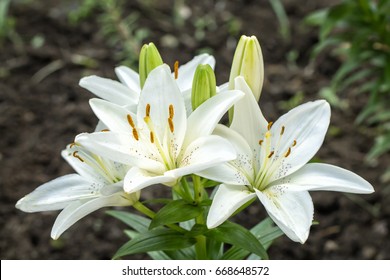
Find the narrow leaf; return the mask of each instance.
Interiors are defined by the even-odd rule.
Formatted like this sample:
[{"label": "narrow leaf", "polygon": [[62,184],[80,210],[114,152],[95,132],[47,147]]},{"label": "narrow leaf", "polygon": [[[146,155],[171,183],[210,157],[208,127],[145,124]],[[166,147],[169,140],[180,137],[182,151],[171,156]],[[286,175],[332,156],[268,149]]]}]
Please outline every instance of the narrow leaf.
[{"label": "narrow leaf", "polygon": [[134,214],[127,212],[123,211],[119,211],[111,210],[110,211],[106,211],[107,214],[112,216],[118,219],[137,231],[141,233],[144,232],[148,231],[148,228],[150,224],[150,219]]}]

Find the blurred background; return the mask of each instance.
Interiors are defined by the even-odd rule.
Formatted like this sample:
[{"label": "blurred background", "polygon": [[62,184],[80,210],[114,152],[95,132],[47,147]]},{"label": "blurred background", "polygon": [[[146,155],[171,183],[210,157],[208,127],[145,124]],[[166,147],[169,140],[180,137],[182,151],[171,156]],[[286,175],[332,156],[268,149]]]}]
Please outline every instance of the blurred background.
[{"label": "blurred background", "polygon": [[[93,74],[115,79],[114,66],[125,65],[137,70],[139,50],[143,43],[154,42],[166,63],[172,66],[177,59],[182,65],[198,53],[207,52],[216,56],[217,84],[227,82],[235,47],[241,34],[256,35],[262,47],[265,66],[265,80],[260,105],[266,118],[273,121],[291,108],[306,101],[321,98],[327,99],[332,107],[331,125],[324,143],[314,160],[337,165],[353,171],[372,183],[376,191],[373,195],[348,195],[340,193],[320,192],[312,193],[318,225],[313,226],[308,240],[303,246],[284,237],[277,239],[269,251],[270,259],[390,259],[390,174],[389,170],[390,162],[390,0],[321,0],[311,1],[289,0],[224,0],[202,1],[176,0],[52,0],[0,0],[0,259],[109,259],[126,240],[123,224],[107,215],[103,209],[88,216],[69,229],[56,241],[50,239],[50,231],[58,212],[27,214],[14,208],[16,201],[43,183],[62,175],[73,172],[61,157],[60,152],[79,133],[93,131],[97,121],[88,104],[91,94],[77,85],[81,77]],[[250,228],[266,216],[260,203],[254,203],[236,218],[242,224]],[[151,188],[142,195],[157,197],[164,191],[160,187]],[[148,258],[144,254],[133,258]]]}]

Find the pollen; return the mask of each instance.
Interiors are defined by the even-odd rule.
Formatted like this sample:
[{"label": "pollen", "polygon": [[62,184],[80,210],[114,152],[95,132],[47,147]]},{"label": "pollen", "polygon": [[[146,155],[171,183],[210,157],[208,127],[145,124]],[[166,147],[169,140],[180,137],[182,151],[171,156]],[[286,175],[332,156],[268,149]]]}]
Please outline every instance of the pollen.
[{"label": "pollen", "polygon": [[296,146],[297,142],[298,141],[294,140],[292,146],[292,147]]},{"label": "pollen", "polygon": [[269,155],[268,154],[268,158],[270,158],[274,155],[274,151],[271,151]]},{"label": "pollen", "polygon": [[130,126],[134,129],[135,127],[135,125],[132,118],[130,114],[127,114],[127,120]]},{"label": "pollen", "polygon": [[285,130],[285,126],[282,126],[281,130],[280,135],[283,135]]},{"label": "pollen", "polygon": [[168,122],[171,133],[175,132],[174,131],[174,124],[172,118],[168,118]]},{"label": "pollen", "polygon": [[109,132],[111,130],[107,129],[102,129],[101,132]]},{"label": "pollen", "polygon": [[136,128],[133,128],[132,133],[133,133],[133,137],[136,138],[134,139],[138,141],[139,139],[138,130],[137,132]]},{"label": "pollen", "polygon": [[272,120],[271,122],[268,123],[267,129],[270,130],[273,124]]},{"label": "pollen", "polygon": [[151,107],[149,103],[146,105],[146,117],[150,117],[150,109]]},{"label": "pollen", "polygon": [[153,145],[154,141],[154,134],[151,130],[150,132],[150,141]]},{"label": "pollen", "polygon": [[174,78],[177,79],[178,79],[178,73],[179,65],[179,61],[175,61],[174,66]]},{"label": "pollen", "polygon": [[170,104],[169,107],[169,118],[172,119],[173,119],[174,115],[174,108],[172,104]]},{"label": "pollen", "polygon": [[287,158],[290,154],[291,152],[291,148],[290,146],[284,156],[285,157]]},{"label": "pollen", "polygon": [[72,156],[78,159],[82,162],[84,162],[84,160],[78,155],[78,151],[74,151],[72,155],[74,155]]}]

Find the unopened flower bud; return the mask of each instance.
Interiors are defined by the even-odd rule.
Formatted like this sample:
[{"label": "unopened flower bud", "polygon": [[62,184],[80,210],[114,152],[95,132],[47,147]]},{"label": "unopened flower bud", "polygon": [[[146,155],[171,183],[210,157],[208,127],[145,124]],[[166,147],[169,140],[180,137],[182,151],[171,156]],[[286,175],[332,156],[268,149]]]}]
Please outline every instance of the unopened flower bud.
[{"label": "unopened flower bud", "polygon": [[215,74],[211,66],[207,64],[199,64],[195,72],[192,87],[191,101],[192,105],[192,109],[194,110],[198,107],[204,102],[216,94],[216,81]]},{"label": "unopened flower bud", "polygon": [[239,76],[243,76],[246,82],[251,89],[257,101],[259,100],[261,94],[261,90],[263,85],[264,75],[264,71],[263,58],[261,48],[259,42],[255,36],[247,37],[249,36],[242,35],[237,46],[234,56],[230,74],[229,83],[229,89],[234,89],[234,79]]},{"label": "unopened flower bud", "polygon": [[158,50],[154,44],[152,43],[148,43],[150,44],[144,44],[142,48],[141,48],[139,60],[139,73],[141,90],[143,88],[144,84],[149,73],[155,68],[163,64],[163,61]]}]

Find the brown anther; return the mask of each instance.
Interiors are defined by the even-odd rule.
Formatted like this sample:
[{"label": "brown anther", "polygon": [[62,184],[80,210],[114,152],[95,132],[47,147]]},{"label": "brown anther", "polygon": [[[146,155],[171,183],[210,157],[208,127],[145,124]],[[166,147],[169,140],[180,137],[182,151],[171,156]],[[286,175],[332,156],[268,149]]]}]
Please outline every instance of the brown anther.
[{"label": "brown anther", "polygon": [[78,145],[74,142],[70,144],[69,148],[72,148],[76,145]]},{"label": "brown anther", "polygon": [[174,108],[172,104],[170,104],[169,107],[169,118],[172,119],[173,119],[174,115]]},{"label": "brown anther", "polygon": [[107,129],[102,129],[101,132],[109,132],[111,130]]},{"label": "brown anther", "polygon": [[146,116],[149,117],[150,115],[150,109],[151,107],[149,103],[146,105]]},{"label": "brown anther", "polygon": [[273,124],[273,122],[269,122],[267,128],[269,130],[270,130]]},{"label": "brown anther", "polygon": [[280,135],[283,135],[285,130],[285,126],[282,126],[281,130]]},{"label": "brown anther", "polygon": [[138,141],[139,139],[138,130],[137,132],[136,128],[133,128],[132,132],[135,139],[136,140]]},{"label": "brown anther", "polygon": [[259,142],[259,145],[262,145],[263,141],[264,140],[259,140],[258,144]]},{"label": "brown anther", "polygon": [[150,135],[150,142],[153,143],[154,143],[154,134],[151,130]]},{"label": "brown anther", "polygon": [[179,65],[179,61],[175,61],[174,66],[174,78],[177,79],[178,79],[178,73]]},{"label": "brown anther", "polygon": [[298,141],[294,140],[292,146],[292,147],[296,146],[297,142]]},{"label": "brown anther", "polygon": [[171,133],[175,132],[174,131],[174,124],[172,118],[168,118],[168,122]]},{"label": "brown anther", "polygon": [[274,151],[271,151],[269,155],[268,154],[268,158],[270,158],[274,155]]},{"label": "brown anther", "polygon": [[130,114],[127,114],[127,120],[130,126],[134,129],[135,127],[135,125],[132,118]]},{"label": "brown anther", "polygon": [[291,151],[291,147],[289,147],[287,151],[284,156],[284,157],[288,157],[290,155]]},{"label": "brown anther", "polygon": [[78,159],[82,162],[84,162],[84,160],[78,155],[78,151],[74,151],[72,155],[74,155],[72,156]]}]

